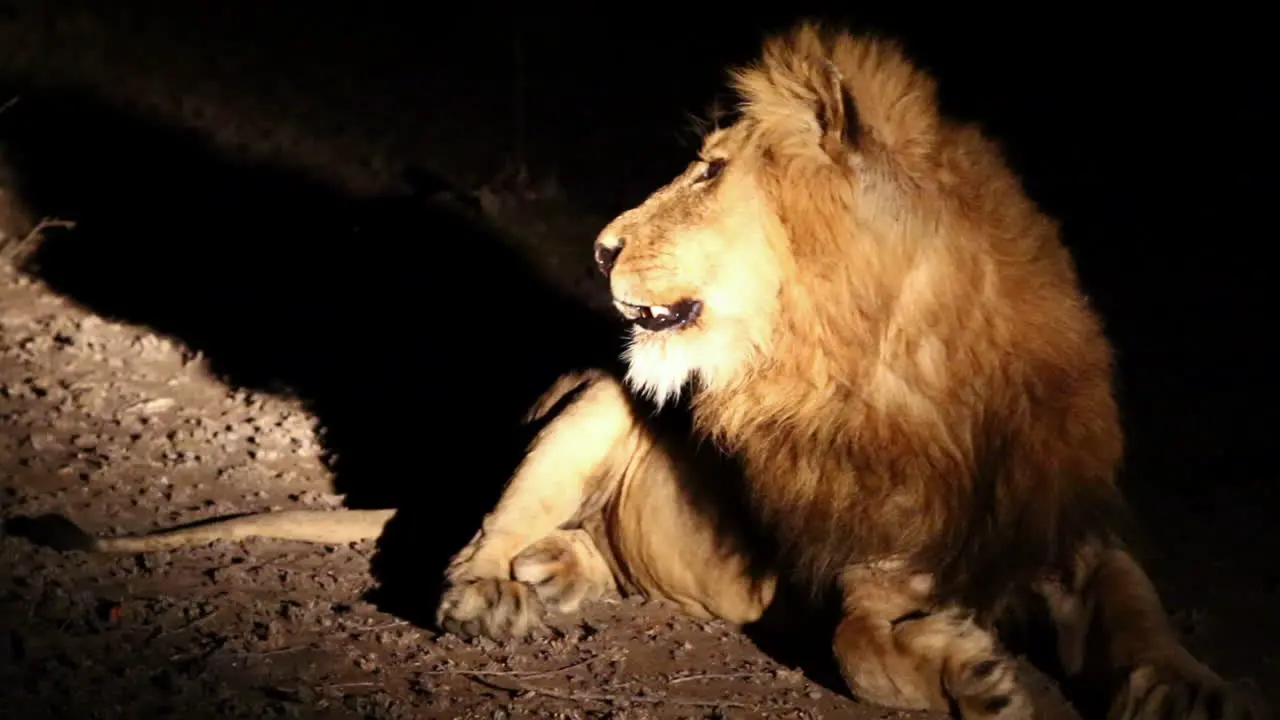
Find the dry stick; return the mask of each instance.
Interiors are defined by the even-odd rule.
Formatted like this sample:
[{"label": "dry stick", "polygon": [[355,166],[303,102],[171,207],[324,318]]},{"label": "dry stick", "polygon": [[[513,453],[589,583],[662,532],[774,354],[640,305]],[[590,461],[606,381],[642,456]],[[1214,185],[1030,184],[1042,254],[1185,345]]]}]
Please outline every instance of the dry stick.
[{"label": "dry stick", "polygon": [[766,677],[766,673],[754,673],[747,672],[743,673],[698,673],[680,676],[668,680],[668,684],[677,684],[697,680],[726,679],[760,679]]},{"label": "dry stick", "polygon": [[640,694],[573,692],[566,692],[516,683],[511,686],[493,682],[465,673],[461,674],[473,682],[494,689],[516,694],[536,694],[559,699],[577,702],[598,702],[610,704],[631,703],[643,703],[654,704],[669,703],[680,706],[753,709],[757,706],[728,700],[704,700],[700,699]]},{"label": "dry stick", "polygon": [[236,654],[243,656],[261,657],[265,657],[295,652],[306,649],[319,647],[314,643],[300,645],[288,646],[271,650],[257,651],[242,650],[236,651]]},{"label": "dry stick", "polygon": [[182,626],[168,630],[156,635],[154,639],[159,639],[181,633],[199,626],[222,612],[222,609],[217,609],[188,622]]},{"label": "dry stick", "polygon": [[23,249],[31,245],[44,231],[54,228],[74,229],[77,222],[53,218],[43,218],[24,237],[13,244],[12,248],[0,253],[0,256],[6,255],[10,257],[17,257]]},{"label": "dry stick", "polygon": [[347,631],[352,633],[376,631],[393,627],[403,626],[409,623],[405,620],[394,620],[374,625],[349,628]]},{"label": "dry stick", "polygon": [[2,105],[0,105],[0,115],[11,108],[19,102],[21,96],[14,96],[8,100]]},{"label": "dry stick", "polygon": [[601,655],[594,655],[584,659],[561,667],[538,671],[522,671],[518,670],[498,671],[489,671],[469,670],[457,668],[422,671],[423,675],[455,675],[501,677],[524,678],[537,678],[567,672],[586,665],[598,659],[602,659]]},{"label": "dry stick", "polygon": [[73,229],[77,226],[75,221],[47,217],[40,220],[35,227],[31,229],[23,239],[24,243],[32,241],[36,236],[46,230],[56,228]]}]

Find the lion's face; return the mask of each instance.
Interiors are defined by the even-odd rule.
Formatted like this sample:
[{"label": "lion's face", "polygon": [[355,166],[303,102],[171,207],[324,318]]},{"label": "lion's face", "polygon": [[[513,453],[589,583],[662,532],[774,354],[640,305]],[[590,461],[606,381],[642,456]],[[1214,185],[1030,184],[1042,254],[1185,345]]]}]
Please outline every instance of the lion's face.
[{"label": "lion's face", "polygon": [[642,204],[621,214],[599,233],[594,254],[600,270],[609,278],[615,307],[632,325],[628,356],[630,385],[661,403],[677,397],[690,379],[712,384],[734,374],[767,339],[781,280],[778,250],[781,229],[756,175],[760,162],[745,151],[740,131],[731,127],[708,135],[697,160],[671,182],[648,197]]},{"label": "lion's face", "polygon": [[938,116],[931,79],[915,71],[888,45],[841,36],[826,39],[812,26],[769,41],[757,63],[731,73],[738,120],[706,136],[697,160],[675,179],[605,227],[594,245],[597,264],[610,279],[614,305],[632,324],[632,339],[627,353],[629,385],[660,403],[675,398],[690,379],[714,393],[729,391],[764,359],[795,355],[789,334],[802,327],[814,339],[839,333],[864,338],[871,330],[851,325],[881,314],[897,278],[909,270],[913,234],[937,224],[936,213],[912,220],[913,198],[941,174],[935,169]]}]

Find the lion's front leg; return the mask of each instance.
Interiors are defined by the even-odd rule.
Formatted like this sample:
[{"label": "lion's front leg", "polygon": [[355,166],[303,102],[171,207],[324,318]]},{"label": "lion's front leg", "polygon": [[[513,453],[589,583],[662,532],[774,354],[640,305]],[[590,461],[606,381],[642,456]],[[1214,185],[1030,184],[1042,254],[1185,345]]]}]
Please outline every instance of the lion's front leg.
[{"label": "lion's front leg", "polygon": [[1080,554],[1075,577],[1069,583],[1058,579],[1041,583],[1037,589],[1046,599],[1058,629],[1060,661],[1067,674],[1081,675],[1110,686],[1101,688],[1110,698],[1109,720],[1185,719],[1224,720],[1270,717],[1260,698],[1233,686],[1191,655],[1175,635],[1152,582],[1131,554],[1122,549],[1091,548]]},{"label": "lion's front leg", "polygon": [[446,571],[446,588],[437,610],[437,623],[443,630],[465,636],[485,635],[496,638],[522,636],[541,627],[545,605],[570,612],[584,599],[612,589],[613,578],[598,549],[582,531],[562,527],[600,508],[616,490],[618,476],[610,459],[625,450],[635,424],[628,398],[618,382],[601,372],[563,378],[539,400],[531,415],[541,415],[575,389],[580,391],[532,442],[526,456],[509,481],[496,507],[486,516],[478,533],[453,557]]},{"label": "lion's front leg", "polygon": [[843,574],[844,616],[837,629],[833,646],[836,660],[851,692],[863,700],[898,709],[947,711],[954,706],[964,720],[1019,720],[1032,717],[1031,700],[1016,678],[1016,662],[1000,648],[992,632],[975,624],[972,613],[953,607],[930,607],[931,577],[904,574],[891,567],[862,566],[849,569]]},{"label": "lion's front leg", "polygon": [[526,548],[513,559],[512,572],[514,579],[531,587],[543,605],[563,614],[574,613],[584,601],[604,596],[617,591],[617,583],[610,566],[590,534],[582,528],[557,530]]}]

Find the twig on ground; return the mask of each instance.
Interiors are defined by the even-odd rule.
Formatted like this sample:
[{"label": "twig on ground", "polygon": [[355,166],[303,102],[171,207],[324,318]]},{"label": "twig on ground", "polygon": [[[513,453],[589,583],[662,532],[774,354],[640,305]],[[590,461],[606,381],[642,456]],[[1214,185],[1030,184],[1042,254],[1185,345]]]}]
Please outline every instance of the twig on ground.
[{"label": "twig on ground", "polygon": [[17,104],[20,100],[20,96],[13,96],[8,100],[3,103],[0,107],[0,114],[2,114]]},{"label": "twig on ground", "polygon": [[16,259],[40,237],[45,230],[56,228],[73,229],[77,226],[75,221],[65,220],[54,218],[44,218],[37,223],[25,236],[15,241],[7,247],[0,247],[0,258]]},{"label": "twig on ground", "polygon": [[698,680],[703,680],[722,679],[726,680],[739,679],[762,679],[768,676],[764,673],[748,672],[741,673],[695,673],[676,677],[668,680],[668,684],[676,684]]},{"label": "twig on ground", "polygon": [[615,693],[564,691],[517,683],[507,685],[490,681],[465,673],[461,673],[473,682],[489,688],[520,695],[536,694],[558,699],[576,702],[596,702],[614,705],[631,703],[640,704],[657,704],[668,703],[681,706],[722,708],[759,709],[758,706],[724,699],[704,699],[624,692]]},{"label": "twig on ground", "polygon": [[245,650],[237,651],[237,654],[244,656],[259,657],[265,657],[289,653],[317,647],[314,643],[289,646],[274,649],[257,651]]},{"label": "twig on ground", "polygon": [[194,660],[206,659],[213,655],[224,647],[226,643],[223,640],[210,647],[187,652],[178,653],[170,656],[168,660],[172,663]]},{"label": "twig on ground", "polygon": [[408,625],[407,621],[401,619],[373,625],[356,627],[351,628],[347,631],[353,633],[360,632],[365,632],[381,630],[401,626]]},{"label": "twig on ground", "polygon": [[182,626],[158,633],[153,639],[158,639],[171,636],[195,628],[221,613],[221,609],[217,609],[188,622]]},{"label": "twig on ground", "polygon": [[47,217],[42,219],[27,233],[22,242],[24,243],[31,242],[37,236],[47,230],[56,228],[73,229],[77,226],[75,221]]},{"label": "twig on ground", "polygon": [[505,671],[492,671],[470,670],[462,668],[456,668],[422,671],[426,675],[458,675],[492,677],[532,678],[543,677],[567,672],[586,665],[598,659],[609,659],[599,655],[594,655],[582,660],[559,667],[546,670],[532,671],[509,670]]}]

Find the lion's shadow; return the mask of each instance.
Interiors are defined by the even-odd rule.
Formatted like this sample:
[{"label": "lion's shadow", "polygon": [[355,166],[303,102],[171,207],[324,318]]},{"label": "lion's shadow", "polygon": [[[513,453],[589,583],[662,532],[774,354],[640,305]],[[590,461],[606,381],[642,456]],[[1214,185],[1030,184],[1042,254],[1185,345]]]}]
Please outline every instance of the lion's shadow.
[{"label": "lion's shadow", "polygon": [[302,397],[326,429],[322,439],[340,492],[351,507],[393,507],[400,510],[380,542],[375,564],[382,603],[401,615],[431,607],[422,585],[471,534],[524,451],[529,432],[517,420],[558,374],[575,367],[607,364],[617,359],[617,327],[538,278],[516,250],[477,215],[425,196],[441,188],[374,198],[354,197],[288,170],[232,162],[191,133],[159,126],[83,97],[24,91],[21,102],[0,117],[0,138],[17,193],[33,215],[75,220],[73,231],[52,231],[23,267],[61,294],[106,317],[144,324],[205,354],[213,371],[234,387],[268,391],[286,386]]}]

